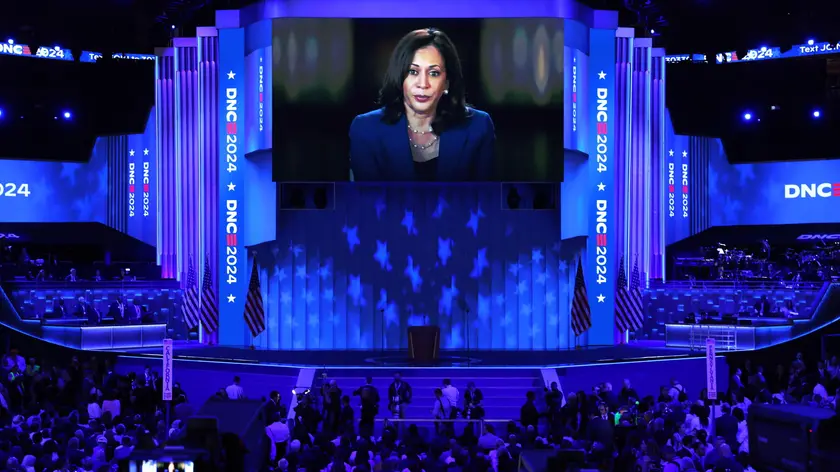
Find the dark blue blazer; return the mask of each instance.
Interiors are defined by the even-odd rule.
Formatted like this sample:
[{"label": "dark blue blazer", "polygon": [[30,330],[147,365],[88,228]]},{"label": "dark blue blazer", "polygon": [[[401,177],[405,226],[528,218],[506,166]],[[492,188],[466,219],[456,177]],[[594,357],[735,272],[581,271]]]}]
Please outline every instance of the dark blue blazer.
[{"label": "dark blue blazer", "polygon": [[[416,181],[415,165],[412,157],[405,114],[395,125],[383,122],[384,110],[380,109],[356,117],[350,127],[350,163],[354,181]],[[478,181],[493,180],[495,135],[493,122],[487,112],[471,109],[471,116],[463,123],[448,129],[441,134],[437,161],[437,181]]]}]

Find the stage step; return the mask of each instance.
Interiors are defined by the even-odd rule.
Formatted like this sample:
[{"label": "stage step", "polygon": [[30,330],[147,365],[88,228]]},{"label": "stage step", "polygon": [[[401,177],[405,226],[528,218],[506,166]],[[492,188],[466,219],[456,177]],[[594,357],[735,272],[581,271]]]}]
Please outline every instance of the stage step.
[{"label": "stage step", "polygon": [[[409,419],[432,419],[431,411],[435,401],[434,390],[442,387],[443,379],[449,378],[462,395],[459,407],[463,407],[463,396],[469,381],[473,381],[484,396],[483,405],[487,419],[506,420],[518,420],[521,406],[525,403],[526,392],[541,390],[543,386],[541,372],[537,369],[467,369],[414,369],[401,371],[403,380],[411,385],[413,394],[413,402],[405,407],[405,417]],[[353,369],[334,370],[318,372],[313,387],[318,388],[323,381],[335,380],[342,390],[342,394],[351,396],[351,403],[356,413],[356,419],[360,418],[360,398],[352,396],[352,392],[364,384],[366,375],[373,376],[373,384],[379,391],[381,399],[378,418],[389,417],[387,393],[388,388],[393,381],[393,371]],[[417,423],[425,430],[433,429],[432,423]]]}]

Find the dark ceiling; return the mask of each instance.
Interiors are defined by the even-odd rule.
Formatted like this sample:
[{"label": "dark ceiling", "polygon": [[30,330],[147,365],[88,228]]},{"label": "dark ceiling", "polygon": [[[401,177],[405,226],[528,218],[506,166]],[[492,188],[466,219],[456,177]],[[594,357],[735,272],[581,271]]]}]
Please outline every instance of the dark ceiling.
[{"label": "dark ceiling", "polygon": [[92,50],[100,52],[110,52],[114,51],[143,53],[150,52],[156,47],[165,46],[173,35],[190,35],[196,26],[213,24],[215,10],[220,9],[238,8],[249,2],[241,0],[57,0],[4,0],[3,13],[0,17],[0,37],[8,37],[32,46],[51,45],[55,44],[73,50]]},{"label": "dark ceiling", "polygon": [[[669,53],[693,53],[750,48],[762,43],[785,44],[801,43],[807,38],[815,36],[836,40],[836,25],[832,22],[840,13],[840,2],[828,0],[625,0],[579,0],[592,8],[621,11],[621,25],[636,26],[638,35],[649,35],[652,28],[655,32],[657,45],[668,49]],[[5,0],[0,18],[0,37],[7,36],[30,45],[58,44],[71,49],[146,52],[166,44],[173,34],[172,25],[180,35],[190,35],[196,26],[212,24],[215,10],[238,8],[255,0]]]}]

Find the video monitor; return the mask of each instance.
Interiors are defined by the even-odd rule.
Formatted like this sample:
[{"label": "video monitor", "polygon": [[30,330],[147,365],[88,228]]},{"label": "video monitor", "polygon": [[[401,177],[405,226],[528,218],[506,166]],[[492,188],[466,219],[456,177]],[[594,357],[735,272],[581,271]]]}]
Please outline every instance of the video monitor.
[{"label": "video monitor", "polygon": [[557,18],[429,19],[275,18],[272,35],[274,181],[281,182],[313,182],[336,181],[379,182],[397,181],[468,182],[495,181],[560,182],[563,175],[564,20]]}]

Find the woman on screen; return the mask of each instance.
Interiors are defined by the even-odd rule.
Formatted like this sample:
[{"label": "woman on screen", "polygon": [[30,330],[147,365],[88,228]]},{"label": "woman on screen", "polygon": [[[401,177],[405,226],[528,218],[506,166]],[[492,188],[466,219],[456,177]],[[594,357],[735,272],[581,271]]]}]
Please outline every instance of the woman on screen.
[{"label": "woman on screen", "polygon": [[443,32],[433,28],[412,31],[401,39],[392,53],[379,95],[380,109],[356,117],[350,127],[350,149],[351,179],[357,181],[480,181],[493,179],[495,136],[493,122],[487,113],[468,107],[465,98],[465,89],[461,66],[455,46]]}]

